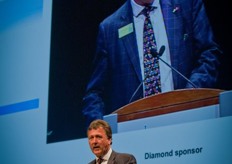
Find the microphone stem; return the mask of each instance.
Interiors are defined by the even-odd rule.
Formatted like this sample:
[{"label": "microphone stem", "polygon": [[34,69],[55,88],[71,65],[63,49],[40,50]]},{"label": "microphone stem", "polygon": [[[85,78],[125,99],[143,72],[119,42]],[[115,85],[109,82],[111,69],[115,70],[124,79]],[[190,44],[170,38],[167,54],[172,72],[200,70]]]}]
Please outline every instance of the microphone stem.
[{"label": "microphone stem", "polygon": [[188,84],[189,83],[194,87],[192,88],[197,88],[197,86],[184,76],[177,70],[169,64],[163,60],[163,59],[158,56],[160,55],[157,55],[158,59],[160,60],[170,67],[177,73],[183,77],[187,82],[188,80]]},{"label": "microphone stem", "polygon": [[134,93],[131,97],[129,101],[130,104],[133,99],[136,93],[137,93],[144,81],[144,79],[137,88]]}]

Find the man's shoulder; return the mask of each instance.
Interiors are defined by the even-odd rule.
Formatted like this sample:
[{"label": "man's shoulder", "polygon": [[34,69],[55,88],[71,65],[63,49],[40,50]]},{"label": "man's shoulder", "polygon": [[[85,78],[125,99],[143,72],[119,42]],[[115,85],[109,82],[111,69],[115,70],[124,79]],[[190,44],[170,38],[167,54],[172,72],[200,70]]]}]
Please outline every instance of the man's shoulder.
[{"label": "man's shoulder", "polygon": [[109,161],[111,162],[113,161],[119,164],[129,163],[134,164],[138,163],[136,161],[136,160],[135,156],[131,154],[128,153],[116,152],[113,150],[110,157]]},{"label": "man's shoulder", "polygon": [[127,18],[128,14],[131,14],[130,11],[131,13],[130,9],[130,5],[129,1],[126,1],[124,4],[110,15],[105,18],[102,22],[102,24],[113,23],[121,20],[121,18],[126,16]]},{"label": "man's shoulder", "polygon": [[95,164],[95,160],[92,160],[92,161],[87,164]]},{"label": "man's shoulder", "polygon": [[134,158],[134,155],[127,153],[117,152],[113,151],[112,154],[113,154],[118,158]]}]

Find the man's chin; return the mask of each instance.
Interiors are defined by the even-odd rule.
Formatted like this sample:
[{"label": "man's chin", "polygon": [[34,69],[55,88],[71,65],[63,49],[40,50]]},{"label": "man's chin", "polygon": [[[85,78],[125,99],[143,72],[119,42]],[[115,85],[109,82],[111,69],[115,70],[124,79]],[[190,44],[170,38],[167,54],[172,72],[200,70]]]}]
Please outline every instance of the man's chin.
[{"label": "man's chin", "polygon": [[100,156],[102,152],[101,151],[100,149],[94,149],[93,152],[96,156]]}]

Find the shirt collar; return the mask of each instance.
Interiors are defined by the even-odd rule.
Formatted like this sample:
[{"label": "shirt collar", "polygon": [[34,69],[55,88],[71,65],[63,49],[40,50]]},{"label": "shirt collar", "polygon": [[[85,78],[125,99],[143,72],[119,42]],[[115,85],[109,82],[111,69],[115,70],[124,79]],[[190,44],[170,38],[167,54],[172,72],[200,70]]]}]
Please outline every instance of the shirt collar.
[{"label": "shirt collar", "polygon": [[[131,4],[133,12],[133,15],[136,17],[138,17],[144,8],[144,6],[139,5],[133,0],[131,0]],[[160,0],[154,0],[151,6],[155,7],[156,9],[158,7],[160,2],[158,1]]]},{"label": "shirt collar", "polygon": [[[110,148],[108,152],[102,157],[103,161],[108,161],[112,152],[112,148]],[[98,157],[96,157],[96,162],[98,159]]]}]

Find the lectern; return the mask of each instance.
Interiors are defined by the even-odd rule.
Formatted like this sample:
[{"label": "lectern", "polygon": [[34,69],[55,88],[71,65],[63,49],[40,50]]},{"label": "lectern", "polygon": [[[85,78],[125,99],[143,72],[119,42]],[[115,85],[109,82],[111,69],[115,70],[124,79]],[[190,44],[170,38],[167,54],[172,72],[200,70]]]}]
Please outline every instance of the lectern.
[{"label": "lectern", "polygon": [[152,96],[138,100],[123,107],[113,112],[118,114],[118,122],[128,121],[131,120],[148,117],[164,114],[180,111],[188,110],[211,105],[215,105],[219,103],[219,95],[222,91],[223,90],[213,89],[204,89],[200,88],[202,89],[185,89],[172,91]]},{"label": "lectern", "polygon": [[126,105],[115,111],[111,114],[117,116],[117,128],[118,132],[147,128],[186,122],[192,121],[196,121],[206,119],[215,118],[219,117],[220,112],[219,109],[219,94],[224,91],[219,89],[197,88],[199,89],[186,89],[176,90],[140,99],[127,105]]}]

